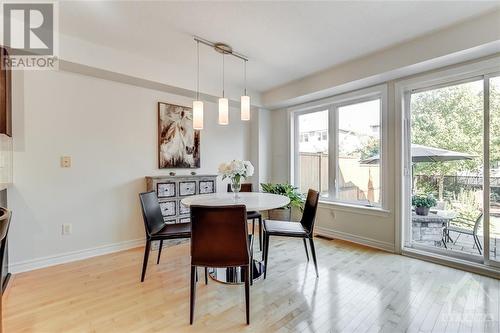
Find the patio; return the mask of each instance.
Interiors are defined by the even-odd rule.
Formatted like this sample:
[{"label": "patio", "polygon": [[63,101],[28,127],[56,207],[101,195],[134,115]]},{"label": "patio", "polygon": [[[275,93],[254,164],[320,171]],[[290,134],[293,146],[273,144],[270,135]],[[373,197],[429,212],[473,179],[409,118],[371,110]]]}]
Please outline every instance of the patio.
[{"label": "patio", "polygon": [[[419,245],[432,246],[445,249],[442,239],[442,229],[452,218],[454,213],[451,210],[446,212],[442,211],[435,214],[438,216],[421,216],[413,215],[412,222],[412,241]],[[460,234],[454,231],[450,231],[450,236],[452,240],[446,240],[446,249],[455,252],[459,252],[477,256],[481,256],[474,242],[472,235]],[[490,236],[491,240],[490,245],[490,259],[497,259],[497,249],[500,245],[500,235],[499,231],[500,221],[500,216],[494,215],[491,218],[491,226],[492,228]],[[484,248],[483,233],[482,224],[478,231],[478,235],[481,244]],[[422,222],[427,220],[428,223]]]}]

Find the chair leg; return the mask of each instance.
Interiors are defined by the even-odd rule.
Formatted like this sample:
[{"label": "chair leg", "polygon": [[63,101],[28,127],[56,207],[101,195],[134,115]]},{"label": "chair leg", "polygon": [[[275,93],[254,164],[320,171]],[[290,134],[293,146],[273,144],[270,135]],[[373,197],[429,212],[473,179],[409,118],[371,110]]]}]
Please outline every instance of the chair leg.
[{"label": "chair leg", "polygon": [[208,269],[209,268],[205,267],[205,283],[207,286],[208,282]]},{"label": "chair leg", "polygon": [[245,292],[246,312],[246,322],[248,326],[250,323],[250,297],[249,292],[250,276],[249,272],[250,272],[250,265],[242,267],[243,268],[245,272]]},{"label": "chair leg", "polygon": [[196,266],[191,266],[191,273],[190,282],[191,280],[190,287],[190,325],[194,324],[193,323],[194,315],[195,302],[196,284],[195,278],[196,272]]},{"label": "chair leg", "polygon": [[303,242],[305,249],[307,260],[309,263],[309,256],[307,247],[307,243],[305,238],[303,238]]},{"label": "chair leg", "polygon": [[443,232],[442,236],[442,240],[441,240],[445,249],[447,249],[446,240],[447,240],[447,236],[446,229],[444,229]]},{"label": "chair leg", "polygon": [[159,264],[160,260],[161,253],[163,246],[163,240],[160,240],[159,248],[158,253],[157,264]]},{"label": "chair leg", "polygon": [[269,244],[269,235],[266,233],[265,232],[264,239],[264,279],[266,279],[268,267],[268,262]]},{"label": "chair leg", "polygon": [[252,219],[252,235],[256,234],[255,233],[255,219]]},{"label": "chair leg", "polygon": [[479,237],[476,235],[477,243],[478,241],[478,246],[480,250],[483,250],[483,246],[481,245]]},{"label": "chair leg", "polygon": [[249,273],[250,279],[250,285],[253,285],[253,270],[254,266],[253,257],[253,250],[251,250],[250,255]]},{"label": "chair leg", "polygon": [[141,282],[143,282],[145,277],[149,255],[150,250],[151,242],[150,240],[147,240],[145,248],[145,251],[144,255],[142,273],[141,278]]},{"label": "chair leg", "polygon": [[475,244],[476,244],[479,254],[482,255],[481,246],[480,248],[479,239],[475,236],[473,236]]},{"label": "chair leg", "polygon": [[312,237],[312,235],[310,239],[309,237],[310,242],[311,252],[313,260],[315,267],[317,277],[319,277],[318,269],[317,264],[316,254],[315,251],[314,242]]},{"label": "chair leg", "polygon": [[263,248],[263,240],[262,223],[262,217],[260,217],[258,218],[259,228],[259,248],[261,252]]}]

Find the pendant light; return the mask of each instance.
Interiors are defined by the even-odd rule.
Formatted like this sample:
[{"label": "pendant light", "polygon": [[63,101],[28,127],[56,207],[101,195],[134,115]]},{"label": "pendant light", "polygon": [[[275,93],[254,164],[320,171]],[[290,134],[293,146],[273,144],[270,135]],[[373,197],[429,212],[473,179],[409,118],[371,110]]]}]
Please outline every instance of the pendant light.
[{"label": "pendant light", "polygon": [[230,45],[219,42],[215,43],[196,36],[192,36],[197,43],[197,84],[196,99],[193,103],[193,129],[203,129],[203,103],[200,99],[199,94],[199,43],[203,44],[213,48],[217,52],[222,54],[222,95],[218,100],[218,124],[223,125],[229,125],[229,102],[225,95],[225,55],[229,55],[244,61],[244,94],[241,98],[241,120],[246,121],[250,120],[250,98],[247,94],[246,79],[246,63],[249,59],[245,56],[234,51]]},{"label": "pendant light", "polygon": [[199,130],[203,129],[203,102],[200,100],[199,95],[199,69],[200,65],[199,52],[199,41],[197,41],[197,80],[196,99],[193,103],[193,127],[195,130]]},{"label": "pendant light", "polygon": [[241,120],[244,121],[249,121],[250,119],[250,98],[247,94],[246,83],[246,66],[247,60],[244,60],[244,94],[241,98]]},{"label": "pendant light", "polygon": [[225,54],[223,51],[222,56],[222,96],[219,100],[219,106],[218,110],[219,114],[219,125],[228,125],[229,121],[229,115],[228,100],[225,96],[224,85],[224,73],[225,75],[224,68],[224,64]]}]

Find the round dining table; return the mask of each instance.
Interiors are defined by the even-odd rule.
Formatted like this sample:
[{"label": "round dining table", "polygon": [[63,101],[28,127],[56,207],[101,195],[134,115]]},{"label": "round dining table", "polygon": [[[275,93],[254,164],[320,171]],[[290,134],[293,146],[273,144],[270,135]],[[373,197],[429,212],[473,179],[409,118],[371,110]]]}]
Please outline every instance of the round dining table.
[{"label": "round dining table", "polygon": [[[218,193],[194,195],[185,198],[181,200],[182,204],[188,207],[193,205],[206,206],[246,205],[246,211],[264,211],[284,207],[290,203],[290,199],[286,196],[267,193],[248,192],[230,193]],[[241,267],[226,267],[222,268],[209,268],[209,274],[211,278],[219,282],[231,284],[244,284],[244,278],[241,271]],[[256,260],[254,257],[252,265],[253,280],[255,281],[261,278],[264,272],[264,264],[262,260]]]}]

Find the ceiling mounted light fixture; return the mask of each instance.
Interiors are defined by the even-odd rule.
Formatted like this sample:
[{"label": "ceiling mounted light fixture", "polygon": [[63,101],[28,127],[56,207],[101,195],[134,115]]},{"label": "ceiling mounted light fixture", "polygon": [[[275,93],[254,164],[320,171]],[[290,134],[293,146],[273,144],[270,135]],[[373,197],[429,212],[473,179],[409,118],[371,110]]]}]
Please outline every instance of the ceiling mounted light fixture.
[{"label": "ceiling mounted light fixture", "polygon": [[219,112],[218,123],[221,125],[225,125],[229,124],[229,101],[225,96],[225,54],[231,55],[244,61],[244,94],[241,98],[241,120],[247,121],[250,120],[250,98],[247,94],[246,83],[246,64],[248,58],[238,53],[234,52],[230,45],[222,43],[214,43],[195,36],[194,39],[197,43],[197,54],[198,58],[197,67],[197,88],[196,101],[193,101],[193,127],[196,129],[203,129],[203,103],[199,97],[199,44],[201,43],[214,48],[215,51],[222,54],[222,96],[218,101],[218,114]]}]

